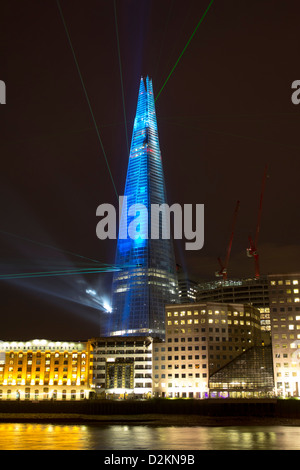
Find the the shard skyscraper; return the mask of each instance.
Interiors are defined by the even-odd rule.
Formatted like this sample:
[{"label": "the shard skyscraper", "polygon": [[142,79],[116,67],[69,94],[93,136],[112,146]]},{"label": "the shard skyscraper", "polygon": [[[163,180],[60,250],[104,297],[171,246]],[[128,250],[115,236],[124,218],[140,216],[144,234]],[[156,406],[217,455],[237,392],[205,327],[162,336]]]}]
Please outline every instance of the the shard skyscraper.
[{"label": "the shard skyscraper", "polygon": [[[176,271],[172,238],[162,238],[161,229],[158,239],[152,239],[151,234],[151,204],[167,204],[162,161],[159,144],[152,80],[147,77],[145,81],[141,79],[140,83],[137,107],[133,130],[122,210],[116,254],[116,265],[128,266],[123,270],[114,274],[112,290],[112,311],[109,328],[109,335],[141,335],[164,336],[165,322],[165,304],[171,303],[178,300],[178,293]],[[141,212],[139,225],[140,235],[134,239],[126,234],[134,217],[129,215],[129,208],[134,205],[142,205],[147,208],[147,214]],[[159,224],[161,228],[161,218]]]}]

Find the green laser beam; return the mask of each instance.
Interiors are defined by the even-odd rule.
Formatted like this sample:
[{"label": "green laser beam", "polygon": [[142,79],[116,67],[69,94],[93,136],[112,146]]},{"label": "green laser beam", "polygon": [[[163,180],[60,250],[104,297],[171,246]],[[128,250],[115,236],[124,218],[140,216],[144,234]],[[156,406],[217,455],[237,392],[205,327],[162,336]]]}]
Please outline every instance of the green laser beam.
[{"label": "green laser beam", "polygon": [[95,128],[100,145],[104,156],[109,173],[112,183],[117,197],[118,199],[118,194],[116,188],[108,161],[104,148],[96,121],[89,98],[87,92],[83,79],[77,59],[75,53],[71,40],[66,24],[62,10],[60,5],[59,0],[56,0],[57,4],[63,24],[72,53],[74,60],[79,76],[83,89],[88,105],[92,118]]},{"label": "green laser beam", "polygon": [[76,270],[56,271],[40,272],[7,274],[0,275],[0,281],[3,280],[24,279],[31,278],[36,278],[49,277],[66,275],[87,274],[95,274],[105,272],[119,271],[121,268],[105,269],[98,268],[93,270]]},{"label": "green laser beam", "polygon": [[109,264],[99,262],[98,260],[95,260],[84,256],[74,252],[63,250],[59,248],[43,243],[24,237],[11,233],[6,231],[0,230],[0,233],[7,235],[32,243],[60,252],[74,256],[96,263],[103,266],[109,266]]},{"label": "green laser beam", "polygon": [[[97,272],[106,271],[110,269],[111,268],[93,268],[77,269],[73,268],[75,269],[57,270],[45,271],[31,272],[13,273],[15,274],[10,273],[6,274],[2,274],[0,275],[0,279],[2,278],[6,278],[7,276],[11,277],[20,276],[29,276],[36,275],[34,276],[43,275],[60,274],[60,273],[64,274],[65,273],[79,273],[87,271],[90,272]],[[119,269],[114,267],[113,269]]]},{"label": "green laser beam", "polygon": [[126,139],[128,155],[129,155],[129,143],[127,125],[126,117],[125,104],[124,89],[123,85],[122,70],[121,56],[120,49],[119,38],[118,29],[117,16],[116,1],[114,0],[114,8],[115,26],[117,42],[118,57],[119,63],[121,87],[122,94],[123,110],[125,127]]},{"label": "green laser beam", "polygon": [[181,53],[172,69],[164,83],[156,97],[155,99],[155,103],[156,101],[160,95],[165,86],[175,69],[180,60],[191,41],[200,25],[204,19],[212,4],[214,0],[211,0],[211,1],[208,6],[201,18],[192,34],[184,48]]},{"label": "green laser beam", "polygon": [[161,82],[162,84],[164,82],[164,78],[167,74],[171,67],[173,61],[174,53],[175,55],[178,49],[178,40],[179,42],[179,48],[181,43],[181,42],[179,38],[181,33],[181,32],[185,30],[185,26],[190,16],[190,12],[191,12],[193,6],[193,2],[189,1],[191,2],[187,2],[187,6],[183,21],[182,22],[180,26],[180,29],[176,30],[178,31],[178,38],[175,38],[172,42],[172,49],[169,50],[167,60],[165,60],[163,66],[164,64],[163,70],[162,68],[161,78],[157,84],[157,89],[159,90],[161,86]]},{"label": "green laser beam", "polygon": [[[97,260],[92,259],[71,251],[63,250],[59,248],[40,242],[24,237],[22,237],[13,233],[1,230],[0,229],[0,233],[25,241],[44,247],[66,254],[81,258],[85,260],[90,261],[100,266],[96,268],[87,267],[84,269],[95,270],[115,270],[119,270],[138,267],[135,265],[119,265],[106,263],[102,263]],[[87,264],[87,262],[83,263]],[[1,274],[0,277],[1,280]]]}]

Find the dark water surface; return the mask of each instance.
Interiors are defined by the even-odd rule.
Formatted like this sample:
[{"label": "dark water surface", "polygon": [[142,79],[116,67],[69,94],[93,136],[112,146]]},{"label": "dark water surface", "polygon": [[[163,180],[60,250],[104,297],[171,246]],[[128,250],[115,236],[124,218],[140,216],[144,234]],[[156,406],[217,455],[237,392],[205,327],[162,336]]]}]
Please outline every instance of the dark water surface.
[{"label": "dark water surface", "polygon": [[282,450],[300,450],[300,426],[230,426],[214,427],[194,426],[190,427],[178,426],[123,425],[115,424],[110,425],[98,424],[49,424],[19,423],[0,423],[0,450],[135,450]]}]

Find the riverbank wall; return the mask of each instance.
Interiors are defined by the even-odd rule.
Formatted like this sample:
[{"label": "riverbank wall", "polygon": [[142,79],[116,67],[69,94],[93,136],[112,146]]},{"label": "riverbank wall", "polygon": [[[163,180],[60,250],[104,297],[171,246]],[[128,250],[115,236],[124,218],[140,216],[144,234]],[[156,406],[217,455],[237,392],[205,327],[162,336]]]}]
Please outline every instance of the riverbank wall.
[{"label": "riverbank wall", "polygon": [[0,401],[0,415],[4,416],[8,414],[29,414],[40,415],[47,414],[60,415],[58,414],[70,415],[119,416],[160,414],[165,415],[192,415],[202,417],[246,417],[300,419],[300,400],[292,399],[259,399],[255,400],[239,399],[217,399],[195,400],[190,399],[186,400],[178,399],[171,400],[167,399],[152,399],[148,400],[93,400],[71,401],[48,401],[46,400],[37,402],[25,401]]}]

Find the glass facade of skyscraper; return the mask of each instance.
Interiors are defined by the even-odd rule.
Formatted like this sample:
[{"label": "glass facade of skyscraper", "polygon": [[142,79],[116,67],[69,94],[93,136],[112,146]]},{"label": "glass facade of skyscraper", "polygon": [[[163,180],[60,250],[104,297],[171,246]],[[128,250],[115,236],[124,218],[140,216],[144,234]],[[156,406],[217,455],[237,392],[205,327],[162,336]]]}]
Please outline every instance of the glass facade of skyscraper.
[{"label": "glass facade of skyscraper", "polygon": [[[145,81],[141,79],[140,83],[137,109],[134,124],[120,224],[116,255],[116,264],[122,266],[123,270],[114,274],[112,290],[112,313],[107,335],[143,335],[164,336],[164,310],[165,304],[176,301],[178,293],[172,237],[163,238],[161,230],[162,226],[162,219],[158,219],[159,239],[151,236],[153,226],[151,218],[151,206],[166,204],[166,195],[162,162],[159,142],[152,82],[147,76]],[[135,236],[130,235],[130,230],[135,223]],[[130,213],[131,207],[135,207],[136,212]]]}]

